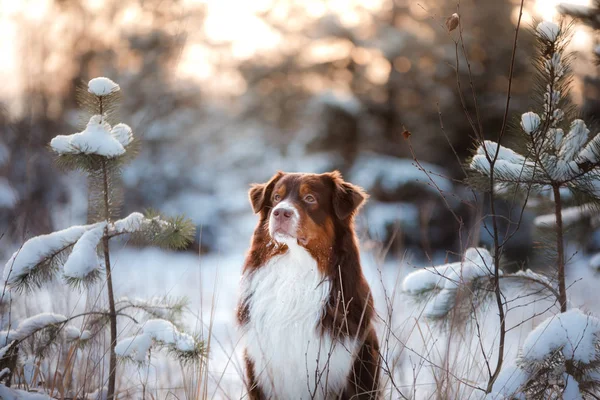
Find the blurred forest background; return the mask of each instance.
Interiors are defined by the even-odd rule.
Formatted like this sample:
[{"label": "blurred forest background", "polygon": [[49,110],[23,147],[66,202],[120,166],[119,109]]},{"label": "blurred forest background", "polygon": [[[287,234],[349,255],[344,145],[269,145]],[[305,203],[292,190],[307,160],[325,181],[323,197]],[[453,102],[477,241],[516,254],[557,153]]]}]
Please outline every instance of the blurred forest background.
[{"label": "blurred forest background", "polygon": [[[124,99],[122,118],[142,141],[140,157],[124,170],[124,212],[152,207],[169,214],[186,213],[199,228],[196,250],[225,253],[246,246],[255,220],[245,194],[250,183],[266,181],[276,170],[318,172],[339,169],[347,179],[366,188],[372,197],[360,220],[362,242],[374,250],[400,255],[407,249],[418,259],[445,251],[460,251],[454,212],[470,226],[479,226],[471,208],[463,206],[470,194],[459,181],[465,177],[462,165],[473,149],[472,133],[458,94],[462,91],[468,111],[475,112],[466,63],[461,57],[456,75],[458,29],[450,34],[444,24],[445,18],[458,10],[485,135],[494,138],[500,128],[505,105],[514,30],[518,14],[518,1],[464,0],[457,9],[456,0],[204,0],[0,0],[0,16],[0,228],[0,258],[6,259],[26,238],[86,221],[86,180],[75,172],[67,174],[54,168],[47,146],[52,136],[77,132],[82,123],[76,110],[76,87],[96,76],[107,76],[121,85]],[[575,26],[571,50],[576,51],[574,97],[587,116],[598,115],[600,104],[593,60],[594,39],[585,26]],[[523,31],[517,50],[511,102],[512,111],[526,110],[531,101],[533,36]],[[514,262],[529,258],[533,242],[530,224],[525,223],[504,252]],[[530,28],[536,19],[556,17],[555,0],[525,1],[523,25]],[[435,184],[447,194],[448,207],[425,175],[414,166],[410,147],[401,133],[410,131],[413,150],[425,169],[433,172]],[[600,239],[591,235],[586,246],[597,251]],[[481,242],[485,245],[491,239],[481,230]]]}]

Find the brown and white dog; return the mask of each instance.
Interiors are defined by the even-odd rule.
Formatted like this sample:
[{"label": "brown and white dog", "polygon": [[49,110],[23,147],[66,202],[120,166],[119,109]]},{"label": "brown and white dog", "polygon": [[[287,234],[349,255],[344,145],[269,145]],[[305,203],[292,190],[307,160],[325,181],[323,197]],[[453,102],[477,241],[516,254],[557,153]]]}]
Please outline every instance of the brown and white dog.
[{"label": "brown and white dog", "polygon": [[245,358],[250,399],[375,399],[379,397],[379,345],[373,326],[374,310],[370,290],[362,272],[354,227],[354,216],[367,196],[362,189],[344,181],[339,171],[323,174],[277,173],[268,183],[252,185],[249,195],[254,212],[260,215],[244,265],[238,314],[238,321],[245,340]]}]

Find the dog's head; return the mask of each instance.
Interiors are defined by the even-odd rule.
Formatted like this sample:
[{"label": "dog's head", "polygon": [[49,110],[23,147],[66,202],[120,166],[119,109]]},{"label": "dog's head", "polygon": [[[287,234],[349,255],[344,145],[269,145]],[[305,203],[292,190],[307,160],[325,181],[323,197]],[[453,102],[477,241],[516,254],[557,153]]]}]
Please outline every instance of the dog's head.
[{"label": "dog's head", "polygon": [[262,222],[265,226],[271,238],[278,242],[289,244],[296,243],[308,249],[330,246],[335,238],[335,226],[345,226],[350,227],[354,216],[367,197],[366,193],[361,188],[344,181],[340,173],[335,171],[330,173],[318,174],[290,173],[277,172],[267,183],[253,185],[249,193],[250,201],[255,213],[260,213]]}]

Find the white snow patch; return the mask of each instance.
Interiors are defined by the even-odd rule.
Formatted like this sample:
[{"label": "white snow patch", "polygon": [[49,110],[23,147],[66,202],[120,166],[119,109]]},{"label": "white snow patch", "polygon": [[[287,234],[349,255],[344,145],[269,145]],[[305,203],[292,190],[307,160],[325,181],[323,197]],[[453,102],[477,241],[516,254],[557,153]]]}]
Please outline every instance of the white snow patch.
[{"label": "white snow patch", "polygon": [[119,233],[130,233],[138,231],[141,229],[143,224],[146,220],[143,214],[138,212],[134,212],[127,217],[114,222],[113,226],[115,231]]},{"label": "white snow patch", "polygon": [[123,123],[119,123],[112,128],[111,133],[114,138],[119,141],[124,148],[133,141],[133,136],[132,129],[128,125]]},{"label": "white snow patch", "polygon": [[533,112],[527,112],[521,115],[521,126],[526,133],[531,134],[537,130],[540,124],[540,116]]},{"label": "white snow patch", "polygon": [[560,27],[556,23],[549,21],[541,21],[537,26],[537,30],[538,34],[543,38],[550,40],[552,42],[556,41],[557,37],[560,32]]},{"label": "white snow patch", "polygon": [[404,291],[412,295],[417,295],[431,292],[423,313],[427,318],[443,317],[454,304],[457,288],[461,285],[472,281],[478,278],[492,275],[494,270],[492,256],[485,248],[469,248],[465,253],[463,261],[439,266],[425,268],[411,273],[404,278],[402,287]]},{"label": "white snow patch", "polygon": [[95,154],[111,158],[124,154],[125,150],[123,146],[111,133],[111,125],[104,121],[102,115],[95,115],[90,118],[85,129],[81,132],[70,135],[59,135],[52,139],[50,144],[54,151],[60,154],[76,153]]},{"label": "white snow patch", "polygon": [[9,341],[20,340],[29,336],[37,331],[49,326],[63,323],[67,320],[66,316],[60,314],[50,313],[41,313],[23,320],[20,322],[17,328],[9,331],[5,330],[0,332],[0,345],[6,345]]},{"label": "white snow patch", "polygon": [[10,348],[13,342],[7,344],[1,348],[0,349],[0,359],[2,359]]},{"label": "white snow patch", "polygon": [[596,349],[597,335],[600,330],[600,320],[592,316],[585,314],[578,309],[571,309],[566,312],[551,316],[536,327],[527,337],[522,347],[523,358],[527,360],[541,361],[555,351],[561,349],[565,358],[587,363],[597,358]]},{"label": "white snow patch", "polygon": [[590,132],[582,119],[577,119],[572,122],[568,133],[562,141],[558,153],[559,159],[566,161],[564,162],[574,161],[576,153],[577,155],[583,146],[587,141]]},{"label": "white snow patch", "polygon": [[19,199],[18,193],[16,191],[5,177],[0,177],[0,208],[6,208],[10,209],[14,207],[17,203]]},{"label": "white snow patch", "polygon": [[385,191],[394,191],[408,184],[419,184],[433,192],[439,193],[435,186],[446,193],[453,189],[451,179],[443,177],[447,174],[443,169],[435,165],[424,162],[419,162],[425,171],[423,171],[413,164],[412,160],[374,154],[364,153],[359,156],[348,175],[350,181],[364,188],[369,192],[379,181]]},{"label": "white snow patch", "polygon": [[524,394],[518,393],[526,383],[528,378],[528,374],[512,362],[511,364],[505,365],[500,372],[492,388],[493,392],[488,395],[485,399],[490,400],[492,399],[497,400],[509,398],[525,399]]},{"label": "white snow patch", "polygon": [[85,226],[75,226],[45,235],[38,236],[30,239],[24,243],[22,247],[13,254],[4,267],[4,279],[8,284],[12,284],[16,282],[23,276],[31,272],[34,267],[44,259],[73,244],[88,230],[94,225],[87,225]]},{"label": "white snow patch", "polygon": [[98,77],[91,79],[88,83],[88,92],[89,92],[97,96],[105,96],[120,90],[120,86],[110,79],[105,77]]},{"label": "white snow patch", "polygon": [[[563,225],[571,225],[577,222],[595,215],[597,211],[597,207],[591,204],[586,204],[579,206],[564,208],[561,213]],[[555,214],[538,215],[534,220],[534,224],[539,227],[546,226],[552,226],[556,225],[556,218]]]},{"label": "white snow patch", "polygon": [[577,162],[589,162],[593,164],[598,162],[600,159],[600,134],[597,134],[593,139],[589,141],[585,147],[579,152]]},{"label": "white snow patch", "polygon": [[92,392],[85,394],[84,400],[106,400],[107,398],[108,390],[106,387],[102,387]]},{"label": "white snow patch", "polygon": [[53,400],[52,398],[44,394],[31,392],[27,392],[22,390],[12,389],[5,386],[4,384],[0,384],[0,399],[5,400]]},{"label": "white snow patch", "polygon": [[88,340],[90,339],[92,335],[90,331],[88,330],[84,330],[81,334],[79,338],[81,340]]},{"label": "white snow patch", "polygon": [[343,93],[331,91],[326,91],[318,96],[317,99],[318,102],[329,106],[333,108],[338,108],[343,110],[352,115],[358,114],[361,110],[361,104],[359,100],[354,96],[348,93]]},{"label": "white snow patch", "polygon": [[563,392],[563,400],[583,400],[582,396],[579,389],[579,384],[574,377],[570,375],[565,373],[563,376],[566,385]]},{"label": "white snow patch", "polygon": [[63,330],[66,338],[69,341],[73,341],[79,339],[81,335],[81,333],[80,329],[72,325],[66,325]]},{"label": "white snow patch", "polygon": [[178,350],[184,352],[195,350],[195,341],[191,336],[178,330],[172,323],[166,320],[158,319],[153,319],[148,321],[143,325],[141,334],[131,337],[126,338],[118,342],[115,350],[116,354],[122,357],[129,357],[142,363],[145,359],[154,340],[168,345],[172,345]]},{"label": "white snow patch", "polygon": [[97,247],[104,234],[104,230],[107,225],[107,222],[100,222],[91,229],[85,232],[76,243],[73,250],[64,266],[64,275],[68,277],[81,279],[87,276],[92,272],[100,267],[100,263],[97,252]]},{"label": "white snow patch", "polygon": [[598,253],[596,254],[590,258],[589,263],[590,267],[596,269],[600,269],[600,253]]}]

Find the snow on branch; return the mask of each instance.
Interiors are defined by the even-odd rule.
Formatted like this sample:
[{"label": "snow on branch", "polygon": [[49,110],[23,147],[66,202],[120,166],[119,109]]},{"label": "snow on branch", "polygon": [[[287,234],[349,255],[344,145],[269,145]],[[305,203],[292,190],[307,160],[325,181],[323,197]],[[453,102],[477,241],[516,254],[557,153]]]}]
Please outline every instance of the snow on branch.
[{"label": "snow on branch", "polygon": [[134,213],[123,219],[115,222],[113,226],[113,234],[130,233],[133,235],[133,239],[143,243],[150,244],[165,248],[171,248],[175,249],[184,248],[193,240],[195,232],[195,226],[190,220],[181,216],[171,217],[164,217],[153,211],[149,210],[144,217],[141,213]]},{"label": "snow on branch", "polygon": [[93,276],[97,276],[100,265],[97,252],[97,247],[104,234],[105,227],[107,226],[107,222],[101,222],[96,224],[93,228],[84,233],[74,246],[72,251],[67,261],[64,266],[64,276],[69,280],[82,281]]},{"label": "snow on branch", "polygon": [[113,223],[112,227],[115,233],[134,233],[142,229],[144,224],[149,221],[144,215],[138,212],[134,212],[125,218],[118,220]]},{"label": "snow on branch", "polygon": [[560,31],[560,27],[556,23],[549,21],[541,21],[537,26],[536,30],[539,36],[552,42],[556,41],[559,35]]},{"label": "snow on branch", "polygon": [[167,349],[183,360],[190,360],[197,359],[203,355],[204,351],[203,344],[195,339],[191,335],[179,331],[171,322],[160,319],[153,319],[146,322],[143,326],[140,334],[126,338],[118,342],[115,351],[118,356],[142,363],[146,361],[150,349],[153,345]]},{"label": "snow on branch", "polygon": [[83,226],[75,226],[45,235],[38,236],[30,239],[19,249],[13,254],[4,267],[4,279],[7,284],[11,286],[19,289],[33,285],[40,286],[45,280],[50,279],[52,275],[59,266],[61,259],[61,255],[78,241],[84,233],[91,229],[95,225],[87,225]]},{"label": "snow on branch", "polygon": [[465,253],[463,261],[439,266],[425,268],[409,274],[403,281],[403,290],[411,296],[425,298],[426,304],[424,311],[424,316],[431,319],[437,319],[445,317],[454,307],[458,290],[463,287],[470,286],[479,280],[492,279],[494,271],[493,258],[487,250],[482,248],[469,248]]},{"label": "snow on branch", "polygon": [[188,299],[184,297],[182,298],[154,297],[148,299],[134,298],[130,299],[126,297],[117,300],[117,305],[120,310],[132,307],[142,310],[154,318],[167,320],[175,324],[182,314],[184,307],[188,305]]},{"label": "snow on branch", "polygon": [[585,314],[578,309],[571,309],[566,312],[551,316],[536,327],[526,338],[522,350],[522,359],[528,361],[542,361],[558,350],[562,351],[563,356],[567,359],[587,364],[598,358],[598,335],[600,331],[600,319]]},{"label": "snow on branch", "polygon": [[[95,154],[109,158],[113,158],[125,154],[125,149],[121,141],[125,141],[129,136],[124,132],[126,128],[117,126],[117,130],[111,127],[109,123],[105,121],[103,115],[95,115],[90,118],[85,129],[81,132],[70,135],[59,135],[52,139],[50,144],[53,150],[60,155],[69,154]],[[128,133],[131,134],[130,128]]]},{"label": "snow on branch", "polygon": [[98,77],[91,79],[88,83],[88,92],[96,96],[100,97],[109,95],[116,92],[120,90],[120,86],[110,79],[105,77]]},{"label": "snow on branch", "polygon": [[64,315],[51,313],[41,313],[28,318],[20,322],[16,329],[0,331],[0,345],[4,346],[14,340],[20,341],[28,337],[41,330],[49,328],[55,328],[67,322],[68,318]]}]

